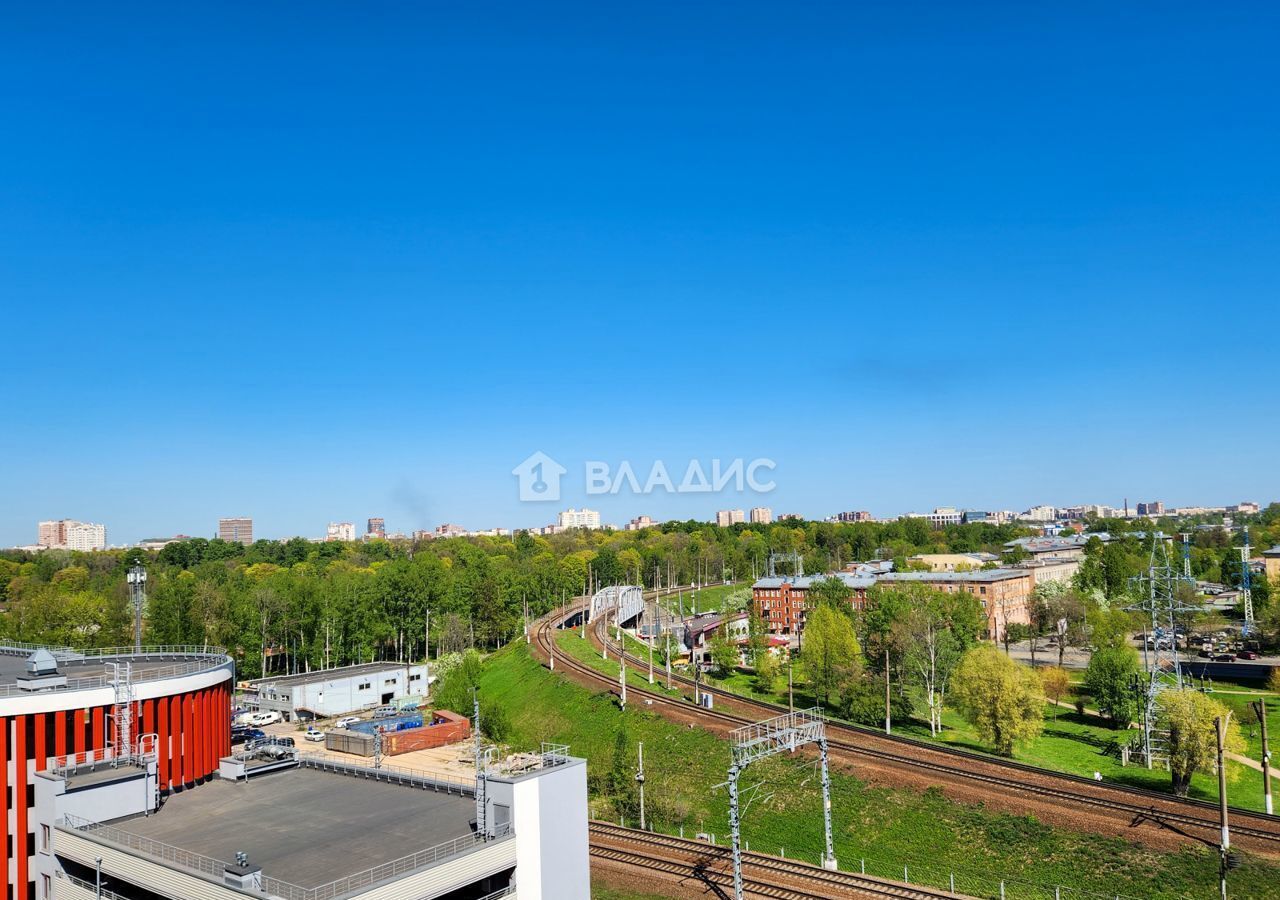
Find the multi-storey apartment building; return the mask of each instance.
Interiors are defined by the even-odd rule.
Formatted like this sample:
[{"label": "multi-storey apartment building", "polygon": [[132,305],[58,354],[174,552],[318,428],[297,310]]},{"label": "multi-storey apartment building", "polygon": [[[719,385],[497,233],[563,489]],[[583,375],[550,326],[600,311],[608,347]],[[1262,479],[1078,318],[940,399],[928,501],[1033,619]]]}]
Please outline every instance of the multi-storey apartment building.
[{"label": "multi-storey apartment building", "polygon": [[722,527],[726,527],[735,524],[743,523],[745,520],[745,512],[741,509],[717,510],[716,517],[716,525]]},{"label": "multi-storey apartment building", "polygon": [[558,514],[558,526],[563,529],[574,528],[599,529],[601,525],[600,512],[584,508],[580,510],[571,508]]},{"label": "multi-storey apartment building", "polygon": [[38,546],[51,549],[66,549],[84,551],[102,550],[106,548],[106,529],[103,524],[65,520],[43,521],[38,524]]},{"label": "multi-storey apartment building", "polygon": [[219,518],[218,537],[224,541],[240,543],[247,546],[253,543],[253,519],[248,517]]},{"label": "multi-storey apartment building", "polygon": [[328,523],[326,530],[326,541],[344,541],[349,542],[355,540],[355,528],[354,523],[344,522],[342,523]]},{"label": "multi-storey apartment building", "polygon": [[753,524],[769,524],[773,522],[772,510],[767,507],[755,507],[750,510],[749,515],[749,521]]}]

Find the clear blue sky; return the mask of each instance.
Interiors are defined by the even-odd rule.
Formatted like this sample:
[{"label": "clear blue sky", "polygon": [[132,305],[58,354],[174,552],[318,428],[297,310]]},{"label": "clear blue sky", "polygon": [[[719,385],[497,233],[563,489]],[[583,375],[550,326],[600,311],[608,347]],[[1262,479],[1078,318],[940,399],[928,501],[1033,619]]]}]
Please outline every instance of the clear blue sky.
[{"label": "clear blue sky", "polygon": [[583,459],[635,462],[765,456],[777,461],[772,495],[590,498],[609,518],[710,516],[718,507],[760,504],[817,516],[862,507],[883,514],[943,504],[995,508],[1161,498],[1173,504],[1280,498],[1275,398],[1280,256],[1277,10],[1273,4],[1072,4],[1053,10],[1018,4],[366,4],[314,3],[11,6],[0,39],[0,292],[4,402],[0,431],[0,545],[34,542],[37,519],[67,517],[106,522],[112,543],[177,532],[211,535],[220,515],[252,514],[262,535],[322,535],[325,522],[383,515],[394,531],[454,521],[470,527],[538,524],[585,498],[569,487],[563,505],[520,505],[511,468],[539,448],[580,472]]}]

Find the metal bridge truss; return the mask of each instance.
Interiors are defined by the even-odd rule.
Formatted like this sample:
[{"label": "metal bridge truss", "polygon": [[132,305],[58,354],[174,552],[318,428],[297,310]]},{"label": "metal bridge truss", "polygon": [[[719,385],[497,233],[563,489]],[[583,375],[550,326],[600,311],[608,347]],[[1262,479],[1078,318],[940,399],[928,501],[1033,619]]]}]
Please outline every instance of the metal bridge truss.
[{"label": "metal bridge truss", "polygon": [[638,586],[624,585],[603,588],[592,597],[587,622],[592,622],[600,615],[616,612],[616,621],[620,624],[633,619],[644,612],[645,606],[642,588]]},{"label": "metal bridge truss", "polygon": [[743,892],[738,779],[749,763],[777,754],[794,751],[804,745],[817,743],[820,751],[825,838],[825,849],[822,866],[833,871],[838,866],[833,849],[828,752],[824,718],[818,708],[796,711],[736,729],[730,735],[732,759],[728,775],[735,899],[742,900]]}]

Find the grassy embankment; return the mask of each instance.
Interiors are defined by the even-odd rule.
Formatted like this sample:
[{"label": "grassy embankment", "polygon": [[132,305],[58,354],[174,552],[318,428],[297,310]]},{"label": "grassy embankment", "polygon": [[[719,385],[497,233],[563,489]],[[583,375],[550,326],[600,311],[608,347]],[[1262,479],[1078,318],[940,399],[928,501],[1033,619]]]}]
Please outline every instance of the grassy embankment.
[{"label": "grassy embankment", "polygon": [[[1112,896],[1155,898],[1210,896],[1216,888],[1216,855],[1207,849],[1158,854],[1129,842],[1051,828],[1035,820],[953,803],[936,791],[921,793],[872,787],[838,770],[831,779],[837,855],[846,869],[866,860],[868,871],[899,878],[906,863],[913,879],[943,884],[954,871],[959,889],[985,896],[997,895],[999,879],[1005,878],[1009,900],[1045,894],[1029,884],[1070,886]],[[481,684],[482,702],[502,706],[511,725],[513,745],[532,746],[543,740],[564,743],[589,761],[592,815],[615,821],[634,805],[634,747],[645,742],[647,805],[651,822],[662,831],[711,832],[723,843],[727,830],[727,797],[723,788],[728,760],[727,744],[703,730],[677,726],[635,703],[622,713],[609,695],[590,692],[549,673],[530,656],[527,646],[518,642],[495,655],[486,665]],[[773,758],[753,766],[744,778],[744,840],[753,849],[816,860],[822,850],[820,789],[811,755]],[[1232,877],[1234,898],[1272,897],[1280,870],[1251,859]],[[603,661],[574,633],[558,634],[560,649],[617,674],[616,660]],[[618,732],[625,732],[626,758],[613,765]],[[647,684],[646,677],[632,672],[635,684]]]},{"label": "grassy embankment", "polygon": [[[1134,765],[1122,766],[1116,747],[1132,737],[1133,731],[1114,729],[1101,717],[1048,703],[1044,704],[1045,728],[1039,738],[1016,747],[1014,759],[1054,771],[1091,777],[1097,771],[1110,782],[1167,792],[1171,789],[1169,773]],[[1274,751],[1280,744],[1280,698],[1269,692],[1221,683],[1212,696],[1231,708],[1246,740],[1246,755],[1255,760],[1261,760],[1261,732],[1249,702],[1267,697],[1268,736]],[[931,737],[926,723],[915,719],[894,724],[896,733],[985,753],[991,753],[972,727],[956,712],[947,708],[943,716],[944,731]],[[1260,771],[1236,762],[1228,762],[1228,795],[1231,806],[1258,811],[1265,809]],[[787,701],[785,670],[772,693],[758,690],[751,675],[739,671],[726,677],[708,676],[708,684],[740,695],[786,705]],[[1194,775],[1188,796],[1217,803],[1218,791],[1216,775]],[[794,697],[797,708],[812,706],[816,702],[804,683],[799,665],[795,672]],[[1073,704],[1079,697],[1092,709],[1092,698],[1080,687],[1080,673],[1073,673],[1072,693],[1062,699]],[[625,639],[629,652],[645,660],[647,645],[627,635]],[[628,683],[647,684],[647,669],[643,679],[631,676]],[[1273,791],[1280,795],[1280,786],[1273,781]],[[608,671],[617,672],[616,661]]]}]

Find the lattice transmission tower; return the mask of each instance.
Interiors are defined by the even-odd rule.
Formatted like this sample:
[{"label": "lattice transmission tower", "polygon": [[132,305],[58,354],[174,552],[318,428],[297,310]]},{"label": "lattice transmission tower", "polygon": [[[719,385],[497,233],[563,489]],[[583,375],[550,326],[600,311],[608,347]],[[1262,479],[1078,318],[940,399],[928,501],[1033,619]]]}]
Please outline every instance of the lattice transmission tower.
[{"label": "lattice transmission tower", "polygon": [[1187,604],[1178,599],[1178,586],[1186,584],[1194,585],[1185,566],[1179,567],[1172,564],[1167,542],[1162,536],[1153,535],[1148,570],[1130,581],[1140,602],[1125,608],[1143,613],[1146,625],[1143,655],[1144,677],[1134,685],[1142,703],[1142,731],[1140,755],[1149,769],[1156,761],[1167,761],[1167,742],[1156,728],[1159,695],[1166,690],[1179,690],[1183,688],[1183,677],[1177,642],[1177,615],[1199,611],[1201,606]]}]

